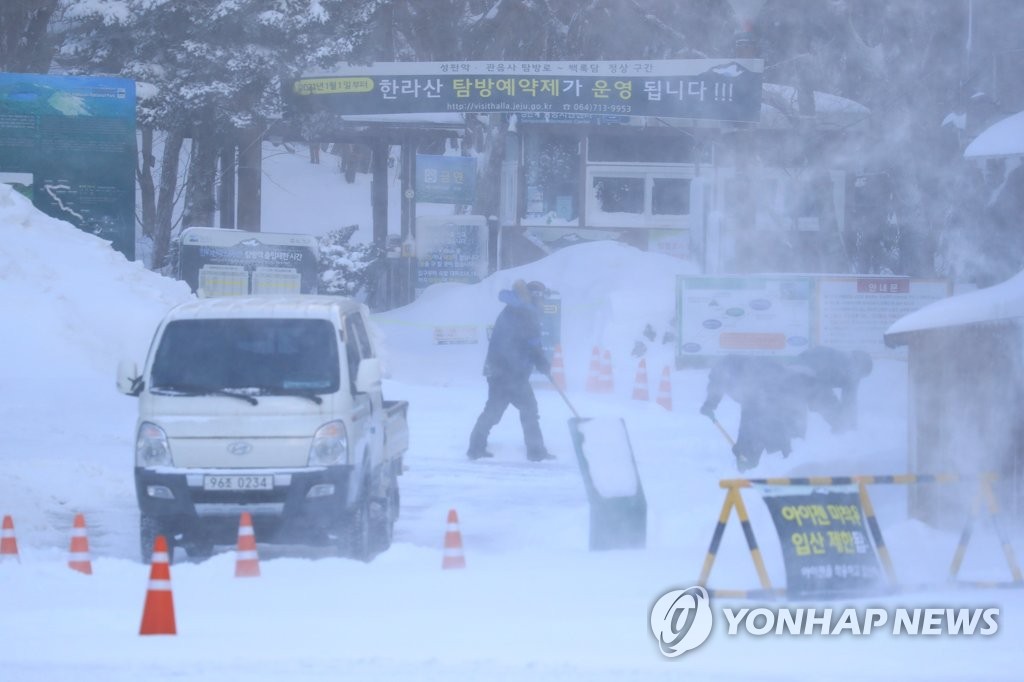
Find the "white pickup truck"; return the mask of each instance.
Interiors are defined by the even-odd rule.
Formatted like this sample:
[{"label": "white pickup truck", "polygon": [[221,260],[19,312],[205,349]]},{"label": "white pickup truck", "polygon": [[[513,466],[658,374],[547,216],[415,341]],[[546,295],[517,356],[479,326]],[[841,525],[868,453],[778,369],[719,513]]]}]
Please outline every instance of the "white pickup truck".
[{"label": "white pickup truck", "polygon": [[142,558],[148,562],[156,535],[165,535],[172,549],[180,545],[190,557],[207,557],[216,545],[236,542],[241,511],[252,513],[257,541],[296,544],[331,544],[341,555],[366,560],[389,547],[400,504],[398,481],[408,443],[405,401],[383,400],[380,361],[367,325],[367,308],[354,301],[338,297],[297,295],[211,298],[187,302],[172,309],[158,326],[143,371],[132,361],[120,362],[117,381],[120,391],[140,398],[134,455]]}]

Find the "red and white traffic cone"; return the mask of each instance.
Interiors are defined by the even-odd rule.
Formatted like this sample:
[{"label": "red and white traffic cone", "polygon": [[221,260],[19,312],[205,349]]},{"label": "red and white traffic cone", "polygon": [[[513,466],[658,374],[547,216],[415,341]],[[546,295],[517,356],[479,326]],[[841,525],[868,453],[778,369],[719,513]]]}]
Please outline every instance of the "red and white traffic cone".
[{"label": "red and white traffic cone", "polygon": [[88,575],[92,575],[92,570],[88,539],[85,524],[84,515],[80,513],[75,516],[73,525],[68,562],[68,566],[72,569]]},{"label": "red and white traffic cone", "polygon": [[445,532],[442,569],[461,569],[466,567],[461,535],[458,524],[458,517],[455,509],[450,509],[448,513],[446,533]]},{"label": "red and white traffic cone", "polygon": [[600,378],[600,385],[598,393],[614,393],[614,382],[610,352],[606,349],[603,354]]},{"label": "red and white traffic cone", "polygon": [[566,379],[564,371],[564,363],[561,345],[559,343],[555,348],[551,364],[551,380],[560,391],[566,391]]},{"label": "red and white traffic cone", "polygon": [[235,577],[256,577],[260,576],[260,570],[256,542],[250,512],[241,512],[236,554],[236,564]]},{"label": "red and white traffic cone", "polygon": [[669,366],[665,366],[663,369],[658,391],[656,402],[664,408],[670,411],[673,409],[672,398],[671,373]]},{"label": "red and white traffic cone", "polygon": [[649,383],[645,358],[641,358],[638,364],[632,396],[633,400],[649,401]]},{"label": "red and white traffic cone", "polygon": [[0,529],[0,560],[5,560],[12,557],[20,563],[20,560],[12,517],[8,515],[4,515],[2,523],[2,529]]},{"label": "red and white traffic cone", "polygon": [[139,635],[176,634],[176,626],[170,576],[170,558],[166,539],[162,534],[155,538],[148,587]]},{"label": "red and white traffic cone", "polygon": [[601,392],[601,370],[602,366],[601,359],[601,352],[598,346],[594,346],[592,350],[592,355],[588,372],[588,377],[586,387],[587,392],[597,393]]}]

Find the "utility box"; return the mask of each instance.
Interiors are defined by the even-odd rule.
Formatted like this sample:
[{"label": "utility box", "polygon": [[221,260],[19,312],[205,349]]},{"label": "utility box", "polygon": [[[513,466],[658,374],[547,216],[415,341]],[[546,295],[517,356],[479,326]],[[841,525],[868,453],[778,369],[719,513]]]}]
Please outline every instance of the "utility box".
[{"label": "utility box", "polygon": [[577,418],[569,419],[569,427],[590,506],[589,550],[636,549],[645,548],[647,505],[624,420],[616,418]]}]

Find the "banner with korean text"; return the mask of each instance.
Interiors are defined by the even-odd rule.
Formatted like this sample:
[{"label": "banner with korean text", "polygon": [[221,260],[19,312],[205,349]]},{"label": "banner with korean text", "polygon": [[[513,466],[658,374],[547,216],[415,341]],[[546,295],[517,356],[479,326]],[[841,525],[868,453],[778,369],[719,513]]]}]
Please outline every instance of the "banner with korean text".
[{"label": "banner with korean text", "polygon": [[285,95],[296,112],[326,111],[346,115],[410,113],[526,113],[649,116],[744,122],[759,122],[763,61],[752,59],[699,59],[695,60],[595,61],[497,61],[378,63],[373,65],[340,67],[334,72],[310,74],[288,83]]}]

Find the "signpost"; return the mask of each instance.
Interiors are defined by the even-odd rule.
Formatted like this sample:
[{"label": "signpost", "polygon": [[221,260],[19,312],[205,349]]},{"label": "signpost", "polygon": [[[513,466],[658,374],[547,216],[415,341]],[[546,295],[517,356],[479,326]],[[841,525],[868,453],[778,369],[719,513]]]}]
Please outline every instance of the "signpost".
[{"label": "signpost", "polygon": [[0,173],[15,174],[21,191],[32,199],[34,205],[48,215],[68,222],[107,241],[132,261],[135,255],[135,168],[136,164],[135,81],[116,78],[0,73]]},{"label": "signpost", "polygon": [[327,111],[345,115],[406,113],[482,113],[573,114],[618,116],[648,116],[744,122],[759,121],[763,62],[756,59],[698,59],[692,60],[598,61],[480,61],[381,63],[365,66],[348,66],[331,73],[313,74],[292,81],[286,91],[292,106],[299,112]]}]

